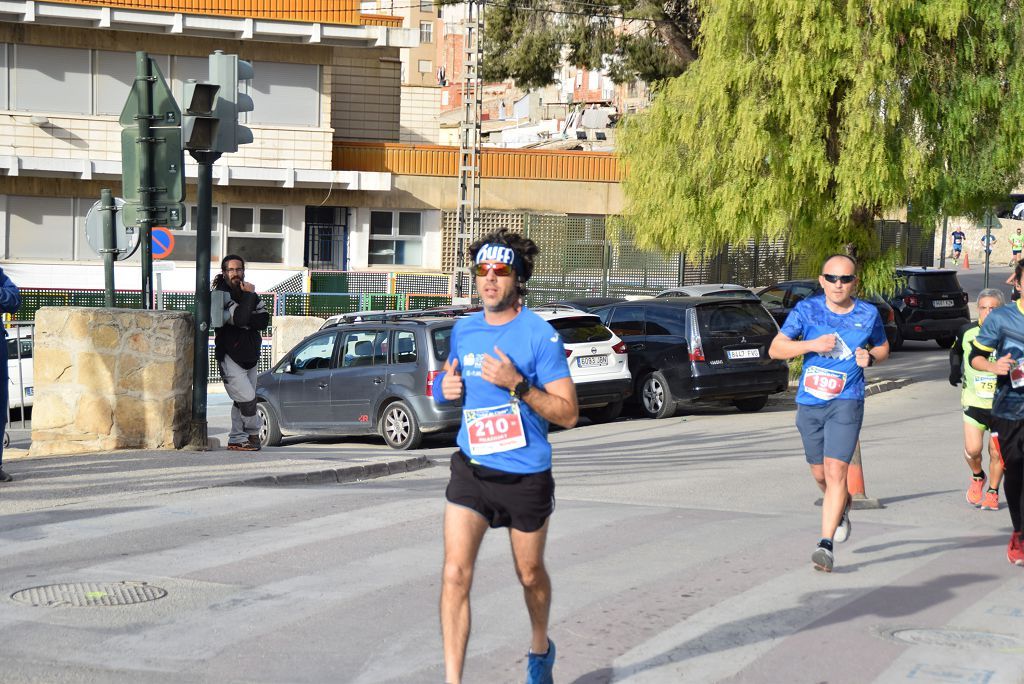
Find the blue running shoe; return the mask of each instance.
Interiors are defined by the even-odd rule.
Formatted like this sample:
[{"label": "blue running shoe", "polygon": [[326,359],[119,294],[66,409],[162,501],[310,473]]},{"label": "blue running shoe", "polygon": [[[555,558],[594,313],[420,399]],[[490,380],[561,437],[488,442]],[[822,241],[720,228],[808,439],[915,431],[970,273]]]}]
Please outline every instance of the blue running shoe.
[{"label": "blue running shoe", "polygon": [[556,651],[554,643],[549,639],[548,642],[548,652],[542,655],[538,655],[531,652],[528,656],[528,662],[526,684],[553,684],[553,668],[556,655]]}]

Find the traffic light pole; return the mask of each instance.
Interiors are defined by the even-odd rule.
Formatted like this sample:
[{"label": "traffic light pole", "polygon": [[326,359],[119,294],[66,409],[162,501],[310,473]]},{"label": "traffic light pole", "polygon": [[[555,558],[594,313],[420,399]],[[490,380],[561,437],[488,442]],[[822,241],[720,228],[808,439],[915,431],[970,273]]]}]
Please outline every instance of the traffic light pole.
[{"label": "traffic light pole", "polygon": [[212,179],[212,167],[222,153],[212,151],[190,151],[191,156],[198,162],[198,199],[196,228],[196,280],[192,412],[192,428],[191,447],[197,450],[208,450],[208,433],[207,410],[208,358],[211,300],[210,269],[211,265]]},{"label": "traffic light pole", "polygon": [[142,289],[143,309],[153,309],[152,232],[153,158],[153,146],[156,142],[152,135],[151,124],[153,118],[152,103],[152,90],[154,79],[150,70],[150,61],[147,53],[139,50],[136,54],[137,73],[134,86],[136,90],[138,105],[138,112],[135,118],[138,126],[138,167],[140,172],[139,203],[139,214],[138,223],[142,230],[141,241],[142,252],[141,257]]}]

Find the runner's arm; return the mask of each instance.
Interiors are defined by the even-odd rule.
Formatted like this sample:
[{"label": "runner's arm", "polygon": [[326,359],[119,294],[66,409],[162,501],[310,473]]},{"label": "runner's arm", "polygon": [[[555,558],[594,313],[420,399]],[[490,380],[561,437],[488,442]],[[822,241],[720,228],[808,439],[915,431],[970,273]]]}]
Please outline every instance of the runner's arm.
[{"label": "runner's arm", "polygon": [[948,379],[950,384],[955,387],[959,385],[961,381],[963,373],[963,329],[957,335],[954,345],[950,348],[949,357],[950,370]]},{"label": "runner's arm", "polygon": [[[780,331],[773,340],[768,351],[770,358],[780,360],[788,360],[812,352],[826,353],[834,347],[835,335],[825,335],[812,340],[794,340]],[[830,344],[826,338],[831,338]]]},{"label": "runner's arm", "polygon": [[546,420],[567,429],[574,427],[578,421],[579,412],[575,386],[570,376],[546,383],[543,389],[533,386],[526,392],[522,398],[534,411]]}]

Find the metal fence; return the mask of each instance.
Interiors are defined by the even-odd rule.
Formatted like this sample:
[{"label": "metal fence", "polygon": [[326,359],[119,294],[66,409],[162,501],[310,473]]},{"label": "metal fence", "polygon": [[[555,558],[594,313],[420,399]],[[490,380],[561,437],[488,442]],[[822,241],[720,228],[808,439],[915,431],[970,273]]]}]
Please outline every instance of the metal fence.
[{"label": "metal fence", "polygon": [[[541,253],[529,284],[528,304],[536,304],[553,299],[592,296],[616,296],[654,294],[669,287],[718,282],[732,282],[751,287],[767,286],[779,281],[810,276],[818,268],[802,257],[790,255],[786,240],[763,240],[731,245],[716,253],[683,254],[641,250],[626,236],[611,237],[604,215],[582,215],[530,214],[519,212],[482,212],[478,235],[504,227],[521,232],[539,245]],[[903,263],[910,265],[930,265],[934,262],[933,243],[919,227],[896,221],[880,221],[875,225],[882,250],[900,249]],[[455,237],[458,219],[456,212],[442,212],[442,265],[450,271],[457,259]]]}]

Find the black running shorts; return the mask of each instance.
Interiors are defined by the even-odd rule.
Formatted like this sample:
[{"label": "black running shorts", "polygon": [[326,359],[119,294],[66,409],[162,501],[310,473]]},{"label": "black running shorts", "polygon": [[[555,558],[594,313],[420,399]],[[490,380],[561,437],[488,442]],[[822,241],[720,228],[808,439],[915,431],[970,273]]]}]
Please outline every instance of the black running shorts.
[{"label": "black running shorts", "polygon": [[542,472],[529,474],[513,474],[472,463],[460,450],[454,453],[451,459],[451,476],[446,492],[447,502],[470,509],[484,517],[492,528],[509,527],[525,532],[533,532],[541,528],[554,509],[554,482],[550,469]]}]

